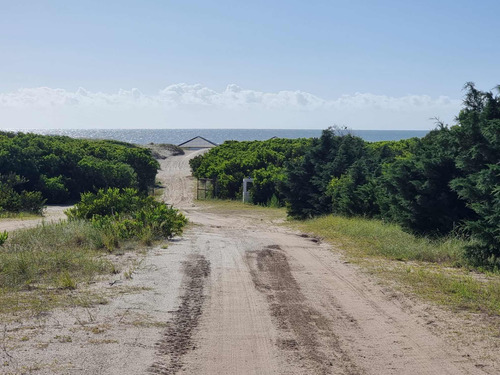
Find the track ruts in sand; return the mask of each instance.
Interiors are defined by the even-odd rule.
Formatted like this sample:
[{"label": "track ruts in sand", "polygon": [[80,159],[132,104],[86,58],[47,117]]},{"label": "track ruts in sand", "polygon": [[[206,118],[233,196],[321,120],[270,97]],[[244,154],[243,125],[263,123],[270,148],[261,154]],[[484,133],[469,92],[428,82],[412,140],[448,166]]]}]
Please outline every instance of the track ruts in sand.
[{"label": "track ruts in sand", "polygon": [[355,375],[365,373],[362,369],[357,367],[343,350],[339,341],[332,329],[329,319],[309,305],[292,273],[285,253],[279,245],[270,245],[259,251],[247,252],[247,258],[250,266],[252,278],[256,288],[266,295],[272,315],[276,324],[282,333],[282,337],[278,340],[277,345],[291,360],[311,373],[318,374],[329,374],[338,370],[345,374]]},{"label": "track ruts in sand", "polygon": [[204,282],[210,272],[210,263],[201,255],[192,255],[189,260],[184,263],[184,271],[186,279],[184,289],[184,293],[181,297],[181,302],[177,310],[173,312],[173,317],[161,340],[156,344],[159,359],[150,367],[150,372],[156,374],[169,375],[177,373],[183,366],[183,357],[187,352],[196,348],[192,339],[193,330],[197,327],[201,316],[204,299]]}]

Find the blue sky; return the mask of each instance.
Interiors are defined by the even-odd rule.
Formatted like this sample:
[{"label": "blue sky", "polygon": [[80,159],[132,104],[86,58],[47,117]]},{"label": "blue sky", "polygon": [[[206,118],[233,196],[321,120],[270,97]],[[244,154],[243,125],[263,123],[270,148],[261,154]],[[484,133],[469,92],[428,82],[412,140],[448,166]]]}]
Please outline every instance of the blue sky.
[{"label": "blue sky", "polygon": [[460,107],[461,89],[466,81],[474,81],[480,89],[489,90],[500,83],[500,53],[497,30],[500,1],[242,1],[6,1],[0,0],[0,44],[2,52],[0,62],[0,128],[74,127],[270,127],[323,128],[335,123],[361,129],[426,129],[434,126],[428,118],[437,116],[450,123]]}]

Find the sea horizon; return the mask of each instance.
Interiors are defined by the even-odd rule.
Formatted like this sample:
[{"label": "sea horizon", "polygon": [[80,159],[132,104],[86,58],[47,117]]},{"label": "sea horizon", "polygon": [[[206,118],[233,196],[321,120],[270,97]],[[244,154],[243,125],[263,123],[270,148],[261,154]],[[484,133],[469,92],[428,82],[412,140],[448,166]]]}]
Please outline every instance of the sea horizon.
[{"label": "sea horizon", "polygon": [[[97,128],[91,129],[55,129],[29,129],[21,130],[5,129],[5,131],[24,132],[31,132],[36,134],[69,136],[75,138],[109,139],[127,142],[136,144],[163,143],[179,144],[198,136],[203,137],[215,143],[219,144],[229,140],[243,141],[264,140],[275,137],[293,139],[319,137],[324,129],[235,129],[217,128],[167,129],[101,129]],[[369,142],[382,141],[391,141],[416,137],[420,138],[425,136],[430,130],[372,130],[350,129],[341,129],[342,132],[348,132]]]}]

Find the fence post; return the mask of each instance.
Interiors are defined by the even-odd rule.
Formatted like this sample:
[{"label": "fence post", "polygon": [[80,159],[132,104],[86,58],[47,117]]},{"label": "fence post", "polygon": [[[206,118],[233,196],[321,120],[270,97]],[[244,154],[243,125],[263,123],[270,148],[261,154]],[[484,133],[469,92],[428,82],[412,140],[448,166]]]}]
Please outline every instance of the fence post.
[{"label": "fence post", "polygon": [[247,189],[248,188],[247,184],[250,182],[253,182],[253,178],[244,178],[243,181],[243,195],[242,193],[243,203],[249,202],[250,194]]}]

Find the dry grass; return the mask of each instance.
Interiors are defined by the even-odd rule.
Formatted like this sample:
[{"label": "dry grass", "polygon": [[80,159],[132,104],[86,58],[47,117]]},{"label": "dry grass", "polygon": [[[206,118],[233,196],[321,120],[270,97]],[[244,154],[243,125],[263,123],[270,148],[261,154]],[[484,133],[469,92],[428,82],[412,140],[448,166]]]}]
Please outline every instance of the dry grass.
[{"label": "dry grass", "polygon": [[3,320],[7,320],[9,316],[18,320],[20,312],[29,316],[38,316],[55,308],[80,307],[89,308],[93,306],[107,304],[108,298],[101,293],[92,292],[88,290],[80,290],[76,291],[59,289],[43,288],[45,289],[27,290],[18,290],[16,291],[4,289],[0,290],[0,312]]},{"label": "dry grass", "polygon": [[102,256],[102,250],[104,246],[103,234],[88,223],[83,221],[74,221],[51,224],[43,224],[33,228],[15,231],[10,234],[9,238],[0,249],[0,288],[9,290],[43,288],[49,287],[74,289],[78,282],[91,280],[97,274],[114,272],[113,265]]},{"label": "dry grass", "polygon": [[[88,288],[89,284],[101,278],[107,279],[112,275],[119,273],[119,267],[128,265],[123,263],[125,258],[118,256],[126,251],[137,251],[138,256],[144,248],[137,243],[125,242],[111,255],[106,245],[106,234],[85,221],[63,222],[39,225],[38,227],[11,232],[8,239],[0,249],[0,314],[11,314],[23,312],[33,316],[58,307],[66,307],[77,306],[88,307],[107,302],[107,297]],[[114,292],[120,289],[115,287]]]}]

